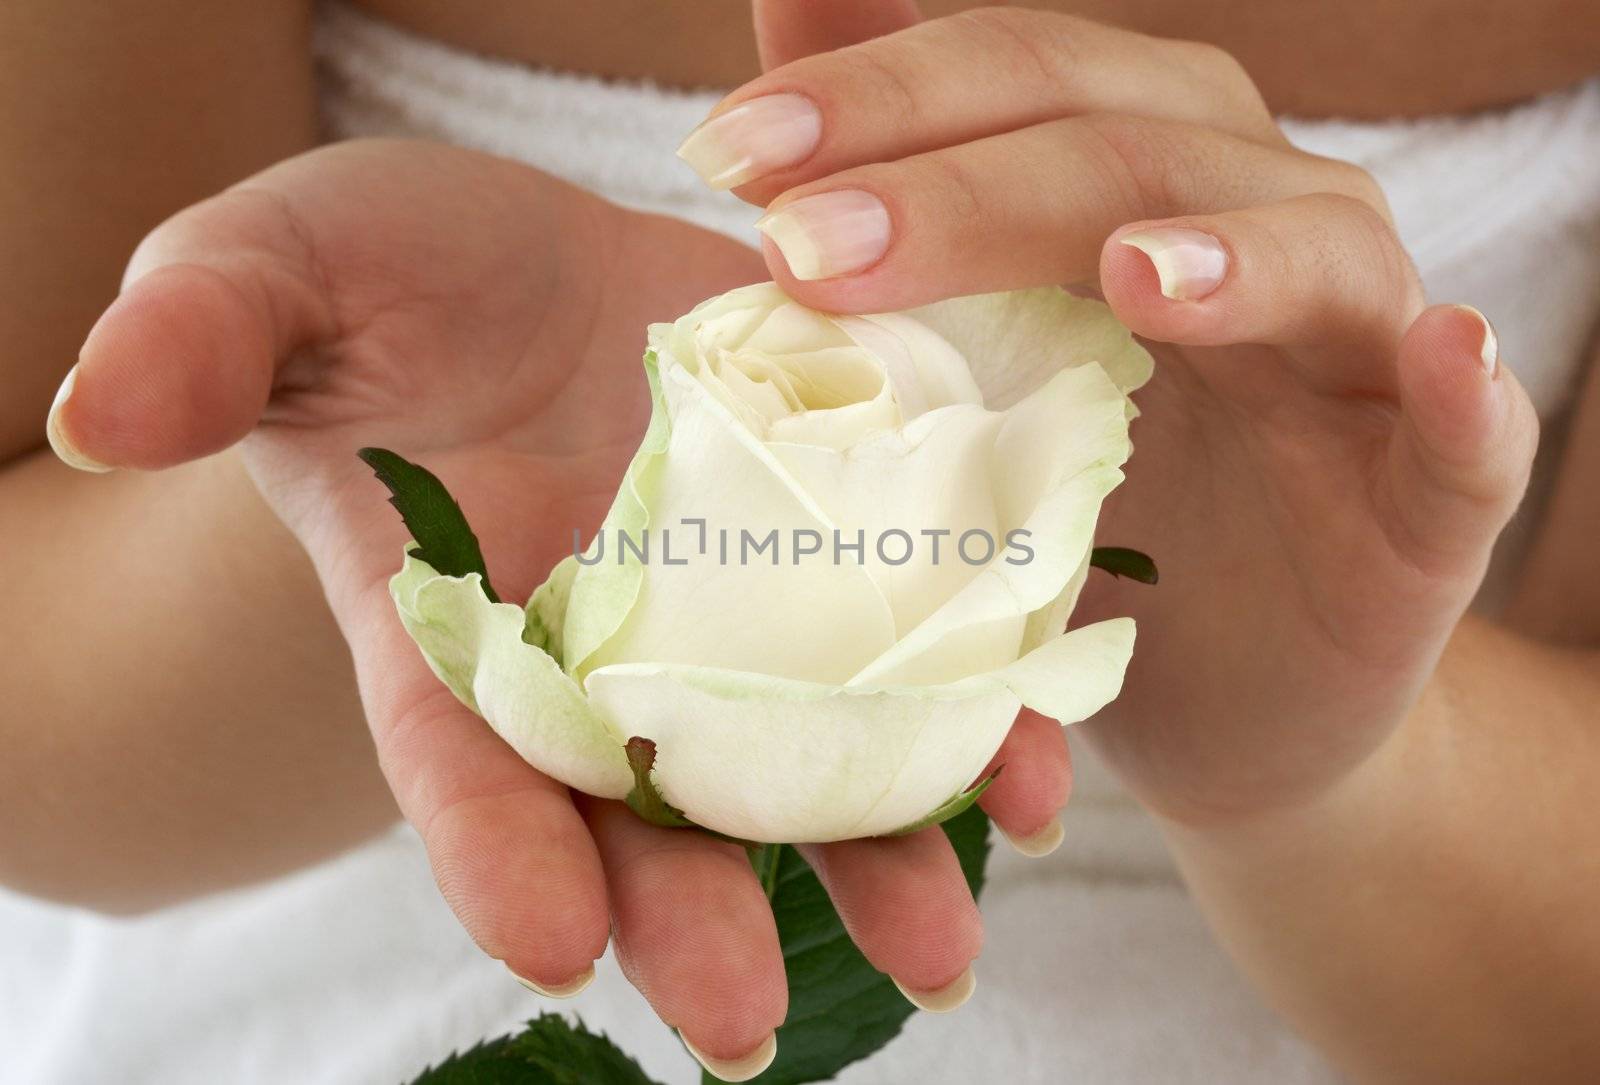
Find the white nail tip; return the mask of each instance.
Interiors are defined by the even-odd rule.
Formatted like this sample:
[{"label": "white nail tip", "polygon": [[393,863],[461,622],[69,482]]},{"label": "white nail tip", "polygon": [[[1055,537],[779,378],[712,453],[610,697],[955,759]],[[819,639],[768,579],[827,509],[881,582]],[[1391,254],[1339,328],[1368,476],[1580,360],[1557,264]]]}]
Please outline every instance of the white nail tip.
[{"label": "white nail tip", "polygon": [[1127,235],[1120,239],[1120,243],[1139,250],[1149,258],[1157,273],[1162,294],[1172,300],[1198,300],[1208,295],[1220,286],[1227,273],[1227,253],[1216,239],[1200,231],[1178,228],[1157,228]]},{"label": "white nail tip", "polygon": [[769,1034],[765,1041],[749,1054],[736,1059],[719,1059],[701,1052],[680,1032],[680,1038],[689,1052],[709,1073],[725,1082],[742,1082],[750,1080],[765,1071],[773,1062],[777,1053],[777,1042],[775,1034]]},{"label": "white nail tip", "polygon": [[62,426],[61,419],[62,410],[74,387],[79,368],[75,364],[69,371],[56,394],[47,416],[46,435],[50,446],[60,460],[69,466],[81,471],[96,473],[108,473],[112,468],[87,456],[77,449],[67,436]]},{"label": "white nail tip", "polygon": [[795,279],[809,281],[852,273],[873,265],[883,257],[889,245],[891,225],[887,209],[877,197],[862,190],[838,190],[800,199],[764,216],[754,225],[777,245]]},{"label": "white nail tip", "polygon": [[566,983],[555,985],[542,985],[511,970],[511,975],[522,985],[531,991],[547,997],[562,999],[574,997],[585,989],[594,981],[596,973],[593,964]]},{"label": "white nail tip", "polygon": [[686,138],[675,153],[712,188],[730,189],[770,172],[798,164],[812,154],[822,138],[821,114],[810,100],[799,94],[778,94],[754,98],[706,121]]},{"label": "white nail tip", "polygon": [[1454,307],[1473,316],[1482,325],[1482,337],[1479,354],[1485,372],[1492,376],[1496,373],[1498,358],[1498,340],[1492,324],[1482,312],[1471,305],[1459,304]]},{"label": "white nail tip", "polygon": [[974,970],[969,966],[957,979],[944,987],[933,991],[915,991],[908,988],[897,979],[893,981],[902,994],[914,1005],[927,1012],[938,1013],[952,1012],[967,1002],[975,992],[976,982]]},{"label": "white nail tip", "polygon": [[1014,835],[1002,829],[1002,833],[1014,849],[1022,855],[1032,858],[1039,858],[1051,854],[1063,843],[1065,833],[1063,824],[1059,818],[1052,818],[1051,822],[1043,828],[1027,836]]}]

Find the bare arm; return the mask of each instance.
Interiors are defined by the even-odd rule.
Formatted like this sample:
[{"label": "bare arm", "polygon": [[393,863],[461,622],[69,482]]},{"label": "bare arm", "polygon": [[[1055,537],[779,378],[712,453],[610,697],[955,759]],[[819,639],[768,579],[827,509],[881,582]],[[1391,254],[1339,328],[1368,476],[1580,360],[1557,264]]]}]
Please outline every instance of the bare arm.
[{"label": "bare arm", "polygon": [[1459,627],[1428,690],[1385,749],[1345,784],[1310,807],[1245,824],[1167,829],[1193,889],[1224,942],[1293,1022],[1365,1081],[1592,1081],[1600,1060],[1600,926],[1600,819],[1596,819],[1595,781],[1600,774],[1600,582],[1592,561],[1600,491],[1600,374],[1594,370],[1553,503],[1512,619],[1547,639],[1535,639],[1470,618]]},{"label": "bare arm", "polygon": [[301,0],[210,5],[39,0],[0,5],[0,337],[0,375],[8,392],[0,399],[0,558],[12,573],[5,623],[0,624],[0,686],[8,693],[0,739],[0,883],[117,911],[134,909],[284,869],[352,842],[393,817],[361,719],[345,648],[328,614],[309,563],[229,454],[163,474],[82,475],[41,449],[48,405],[95,317],[115,295],[123,264],[138,239],[168,214],[312,143],[315,134],[306,6]]}]

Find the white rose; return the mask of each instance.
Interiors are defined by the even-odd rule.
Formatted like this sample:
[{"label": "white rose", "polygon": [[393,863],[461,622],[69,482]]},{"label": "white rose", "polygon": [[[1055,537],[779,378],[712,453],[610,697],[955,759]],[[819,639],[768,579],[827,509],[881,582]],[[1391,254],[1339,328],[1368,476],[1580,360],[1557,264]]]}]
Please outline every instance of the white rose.
[{"label": "white rose", "polygon": [[[693,822],[734,837],[771,842],[823,841],[889,833],[920,822],[969,786],[998,748],[1022,704],[1067,723],[1090,716],[1118,694],[1135,633],[1126,617],[1063,632],[1086,575],[1098,511],[1129,453],[1130,392],[1150,376],[1150,359],[1102,305],[1051,288],[958,299],[909,313],[842,318],[806,310],[768,283],[732,291],[648,332],[655,413],[586,564],[567,558],[525,608],[489,602],[474,576],[444,577],[411,555],[390,585],[403,621],[438,675],[532,765],[583,792],[620,799],[634,784],[622,747],[634,735],[656,743],[655,784]],[[776,529],[779,546],[740,563],[741,531],[760,542]],[[817,535],[821,551],[796,557]],[[648,561],[633,552],[648,537]],[[864,561],[851,547],[862,532]]]}]

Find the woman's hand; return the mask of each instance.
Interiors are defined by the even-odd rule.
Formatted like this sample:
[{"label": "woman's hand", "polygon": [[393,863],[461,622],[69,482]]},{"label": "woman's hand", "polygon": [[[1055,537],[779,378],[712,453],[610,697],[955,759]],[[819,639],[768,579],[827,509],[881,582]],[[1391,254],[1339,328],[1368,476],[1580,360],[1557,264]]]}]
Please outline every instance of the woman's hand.
[{"label": "woman's hand", "polygon": [[[652,828],[618,804],[577,797],[524,762],[434,679],[397,620],[385,583],[399,565],[405,533],[356,449],[385,444],[430,466],[462,501],[507,598],[524,599],[571,546],[572,530],[600,524],[650,415],[641,357],[646,323],[676,317],[704,298],[762,277],[761,260],[748,248],[683,223],[624,211],[518,164],[433,144],[371,142],[341,144],[291,160],[173,218],[149,237],[134,256],[122,295],[96,326],[51,420],[52,442],[70,463],[160,469],[240,442],[258,486],[309,552],[357,665],[360,688],[384,771],[404,813],[423,838],[442,892],[480,946],[547,994],[581,988],[614,930],[621,965],[659,1013],[726,1077],[736,1079],[765,1057],[787,1004],[782,961],[768,904],[743,851],[697,833]],[[982,940],[977,912],[944,834],[934,829],[910,836],[807,848],[866,957],[925,1001],[964,979]],[[1019,796],[1017,775],[1005,825],[1026,830],[1049,818],[1062,795]],[[1022,728],[1014,741],[1060,749],[1033,761],[1064,765],[1058,728]]]},{"label": "woman's hand", "polygon": [[[1303,802],[1333,786],[1378,749],[1416,698],[1481,578],[1493,542],[1521,495],[1536,439],[1536,417],[1482,317],[1466,307],[1429,307],[1375,182],[1358,168],[1291,148],[1238,64],[1212,47],[1154,39],[1064,16],[997,7],[921,24],[862,44],[785,63],[732,94],[679,152],[707,178],[766,208],[766,257],[775,277],[797,300],[832,311],[887,311],[958,295],[1052,283],[1098,288],[1121,319],[1154,346],[1157,376],[1142,393],[1129,480],[1108,502],[1100,539],[1150,552],[1163,573],[1157,589],[1093,578],[1079,620],[1133,613],[1141,634],[1123,697],[1085,727],[1141,798],[1165,816],[1194,824]],[[828,37],[803,14],[766,4],[764,56],[787,61]]]}]

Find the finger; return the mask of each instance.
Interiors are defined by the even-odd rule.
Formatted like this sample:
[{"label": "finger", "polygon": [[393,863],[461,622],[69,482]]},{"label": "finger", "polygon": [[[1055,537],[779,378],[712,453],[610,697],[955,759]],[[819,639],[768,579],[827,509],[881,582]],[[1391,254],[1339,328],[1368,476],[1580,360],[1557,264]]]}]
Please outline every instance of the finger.
[{"label": "finger", "polygon": [[592,979],[595,960],[604,952],[609,932],[604,878],[596,848],[565,787],[531,767],[436,680],[397,621],[382,583],[369,594],[366,614],[353,622],[364,634],[350,637],[363,703],[367,711],[381,765],[403,813],[420,834],[441,893],[476,944],[536,991],[561,998],[578,992]]},{"label": "finger", "polygon": [[1393,227],[1369,204],[1345,195],[1313,194],[1223,214],[1134,223],[1118,229],[1103,246],[1099,283],[1108,303],[1130,329],[1151,339],[1193,346],[1251,343],[1319,349],[1306,357],[1306,376],[1315,382],[1348,387],[1353,380],[1383,391],[1393,391],[1392,360],[1403,332],[1424,306],[1421,282]]},{"label": "finger", "polygon": [[766,234],[768,266],[784,289],[803,303],[832,312],[892,311],[948,297],[1045,284],[1093,281],[1102,245],[1111,232],[1128,221],[1235,209],[1306,193],[1332,191],[1382,201],[1372,180],[1356,168],[1287,149],[1268,147],[1208,128],[1139,118],[1097,115],[1059,120],[898,161],[860,167],[785,193],[758,225]]},{"label": "finger", "polygon": [[977,801],[1016,850],[1029,857],[1041,857],[1054,851],[1065,837],[1059,814],[1070,794],[1072,775],[1071,761],[1062,725],[1024,708],[984,774],[1000,771]]},{"label": "finger", "polygon": [[151,234],[136,252],[124,290],[93,328],[52,409],[47,428],[52,444],[67,463],[90,469],[111,467],[162,468],[214,453],[241,439],[261,416],[281,366],[335,334],[336,323],[303,237],[281,202],[247,189],[235,189],[179,214]]},{"label": "finger", "polygon": [[777,0],[754,0],[753,16],[761,68],[767,71],[800,58],[860,43],[915,24],[921,18],[914,0]]},{"label": "finger", "polygon": [[902,837],[867,839],[798,847],[828,892],[850,936],[875,968],[888,974],[911,1001],[927,1011],[944,1012],[955,1009],[969,998],[976,986],[971,966],[982,948],[982,922],[954,852],[943,832],[935,827]]},{"label": "finger", "polygon": [[1248,138],[1279,144],[1283,140],[1254,86],[1237,63],[1215,47],[1157,39],[1063,15],[1012,8],[988,8],[921,24],[847,48],[808,57],[764,74],[727,97],[678,152],[714,188],[737,188],[740,197],[762,206],[785,190],[868,162],[889,161],[1068,116],[1092,113],[1125,113],[1210,126]]},{"label": "finger", "polygon": [[743,1081],[765,1069],[776,1053],[775,1031],[787,1013],[787,992],[782,954],[769,903],[743,848],[715,840],[701,833],[655,827],[643,822],[621,803],[584,799],[584,808],[608,875],[617,957],[625,973],[665,1022],[678,1029],[690,1051],[722,1080]]},{"label": "finger", "polygon": [[1498,339],[1484,315],[1467,306],[1439,305],[1425,310],[1406,332],[1397,352],[1401,415],[1388,451],[1384,512],[1400,530],[1389,532],[1416,568],[1446,572],[1477,569],[1488,560],[1490,548],[1524,493],[1538,437],[1538,417],[1520,384],[1499,359]]}]

